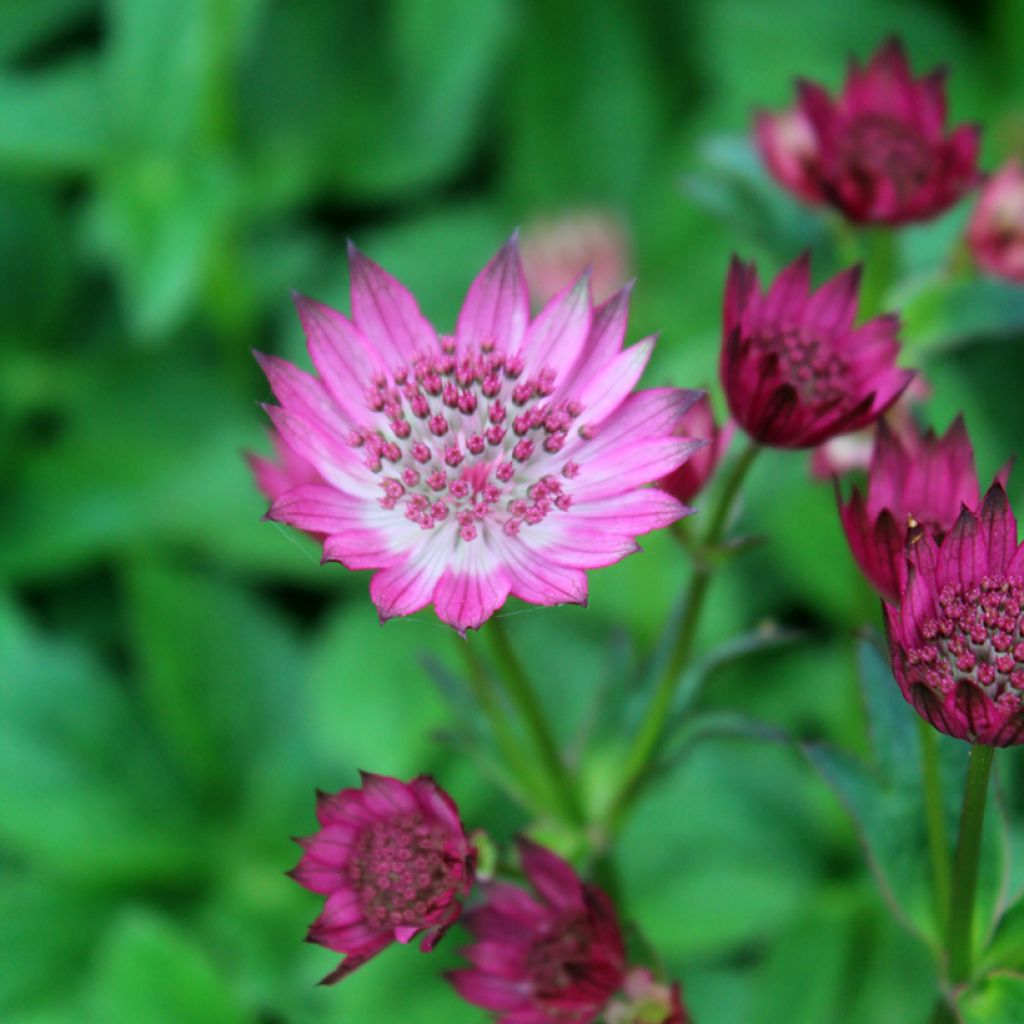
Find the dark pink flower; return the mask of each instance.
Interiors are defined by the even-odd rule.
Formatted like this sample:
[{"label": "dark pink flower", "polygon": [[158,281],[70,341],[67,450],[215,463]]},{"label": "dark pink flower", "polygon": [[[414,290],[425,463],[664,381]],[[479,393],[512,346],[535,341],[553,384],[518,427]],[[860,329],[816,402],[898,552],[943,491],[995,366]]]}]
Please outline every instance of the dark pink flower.
[{"label": "dark pink flower", "polygon": [[883,422],[879,423],[868,478],[866,500],[855,486],[849,503],[839,505],[840,515],[850,548],[861,570],[882,597],[893,603],[898,601],[909,519],[938,540],[953,526],[963,506],[975,509],[980,498],[973,449],[962,419],[959,415],[941,438],[930,429],[922,435],[915,429],[898,436]]},{"label": "dark pink flower", "polygon": [[395,941],[405,944],[422,933],[421,950],[430,951],[460,914],[459,898],[468,892],[474,880],[476,853],[466,836],[454,801],[427,776],[416,777],[411,783],[363,772],[361,789],[345,789],[334,795],[318,793],[317,816],[322,828],[312,837],[298,840],[305,853],[290,875],[305,888],[326,896],[325,908],[309,929],[308,939],[347,956],[321,983],[332,984],[347,975]]},{"label": "dark pink flower", "polygon": [[985,184],[967,227],[966,238],[974,259],[980,267],[991,274],[1017,282],[1024,282],[1024,170],[1018,160],[1009,160]]},{"label": "dark pink flower", "polygon": [[859,266],[845,271],[811,293],[809,257],[806,253],[781,272],[767,293],[762,293],[754,266],[732,259],[725,291],[723,341],[720,364],[721,378],[733,417],[758,443],[785,448],[813,447],[836,435],[855,431],[876,420],[898,397],[914,374],[896,367],[898,317],[885,314],[854,328],[860,271]]},{"label": "dark pink flower", "polygon": [[508,883],[492,883],[486,887],[485,904],[466,913],[464,920],[476,941],[463,952],[473,966],[449,975],[459,994],[470,1003],[498,1013],[501,1024],[590,1024],[622,985],[625,977],[625,951],[618,920],[609,899],[599,888],[583,883],[565,861],[541,847],[524,840],[520,841],[520,860],[536,895]]},{"label": "dark pink flower", "polygon": [[[834,100],[822,86],[806,81],[799,82],[798,121],[791,112],[783,122],[759,121],[757,136],[767,164],[779,182],[805,200],[825,199],[853,222],[894,225],[930,219],[952,205],[977,182],[978,129],[966,124],[946,135],[946,97],[943,70],[915,80],[899,40],[889,40],[864,68],[852,61],[842,94]],[[804,125],[810,128],[811,140],[804,133]]]},{"label": "dark pink flower", "polygon": [[657,485],[685,503],[691,501],[706,485],[729,446],[735,428],[731,421],[722,425],[716,424],[710,399],[705,392],[681,417],[675,426],[675,433],[682,437],[706,440],[706,445],[692,455],[683,465],[660,481]]},{"label": "dark pink flower", "polygon": [[810,204],[820,204],[826,199],[819,183],[819,158],[818,141],[810,122],[799,108],[775,114],[762,111],[757,113],[755,120],[755,139],[763,160],[776,180],[799,198]]},{"label": "dark pink flower", "polygon": [[560,293],[531,321],[524,274],[513,238],[471,284],[453,336],[438,336],[406,288],[353,248],[350,254],[353,320],[305,297],[296,299],[317,378],[276,357],[259,357],[280,405],[267,409],[286,445],[326,481],[296,486],[277,497],[267,516],[324,537],[324,561],[339,561],[350,569],[374,569],[369,591],[382,619],[409,614],[433,603],[439,618],[462,631],[478,627],[512,595],[535,604],[584,603],[587,592],[586,569],[609,565],[637,550],[636,536],[678,520],[687,509],[669,494],[646,486],[682,464],[697,445],[673,436],[672,427],[697,393],[668,388],[632,393],[653,349],[653,338],[623,350],[629,296],[625,290],[594,310],[585,278]]},{"label": "dark pink flower", "polygon": [[677,983],[667,985],[659,982],[648,968],[638,967],[628,971],[621,994],[609,1005],[603,1016],[603,1024],[689,1024],[691,1019],[682,1001],[681,986]]},{"label": "dark pink flower", "polygon": [[905,698],[940,732],[975,743],[999,747],[1024,743],[1024,546],[1017,543],[1017,524],[1001,483],[992,485],[976,512],[964,507],[950,531],[938,541],[925,528],[912,529],[907,548],[907,571],[898,606],[884,606],[894,675]]}]

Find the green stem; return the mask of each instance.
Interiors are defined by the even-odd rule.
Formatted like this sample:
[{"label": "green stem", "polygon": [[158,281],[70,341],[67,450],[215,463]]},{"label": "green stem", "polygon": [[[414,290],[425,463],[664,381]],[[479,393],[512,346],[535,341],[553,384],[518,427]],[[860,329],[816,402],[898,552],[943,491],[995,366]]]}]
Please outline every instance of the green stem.
[{"label": "green stem", "polygon": [[737,458],[721,491],[702,540],[702,554],[696,562],[685,599],[678,633],[666,666],[626,759],[622,785],[609,817],[613,829],[625,811],[660,744],[684,668],[690,658],[701,612],[710,581],[711,569],[707,556],[720,542],[727,526],[743,481],[760,448],[751,440]]},{"label": "green stem", "polygon": [[938,766],[938,737],[933,727],[922,718],[918,717],[921,754],[922,779],[927,831],[932,873],[933,889],[940,930],[944,932],[946,927],[946,916],[951,896],[951,866],[941,782]]},{"label": "green stem", "polygon": [[585,818],[575,786],[545,717],[539,698],[509,639],[501,619],[497,617],[491,619],[488,629],[495,655],[502,669],[501,677],[508,696],[516,708],[531,735],[545,770],[545,774],[558,795],[567,819],[574,825],[584,825]]},{"label": "green stem", "polygon": [[898,258],[895,230],[885,227],[866,228],[863,234],[865,252],[864,263],[864,271],[858,306],[861,320],[869,319],[883,312],[884,302],[898,271]]},{"label": "green stem", "polygon": [[974,904],[989,777],[994,751],[993,747],[976,744],[971,747],[958,837],[951,892],[948,935],[949,973],[951,983],[955,985],[968,981],[972,970],[972,932]]}]

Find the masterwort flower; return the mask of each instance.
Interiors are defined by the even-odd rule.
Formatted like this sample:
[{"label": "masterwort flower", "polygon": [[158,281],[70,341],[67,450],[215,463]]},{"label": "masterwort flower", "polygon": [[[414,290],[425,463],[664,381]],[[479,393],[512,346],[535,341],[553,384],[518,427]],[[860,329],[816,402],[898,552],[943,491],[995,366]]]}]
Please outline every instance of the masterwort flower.
[{"label": "masterwort flower", "polygon": [[728,448],[734,432],[734,425],[730,420],[721,425],[716,422],[710,398],[705,392],[680,418],[675,427],[675,433],[682,437],[706,439],[708,443],[687,460],[684,464],[660,481],[658,485],[681,501],[688,503],[706,486]]},{"label": "masterwort flower", "polygon": [[324,483],[295,486],[274,500],[267,517],[324,537],[323,560],[375,571],[369,590],[382,619],[410,614],[432,603],[439,617],[461,631],[479,627],[511,594],[534,604],[584,603],[587,592],[586,569],[609,565],[637,550],[636,536],[667,525],[689,511],[676,498],[647,485],[677,468],[701,443],[674,437],[673,426],[698,393],[668,387],[630,394],[649,360],[653,338],[623,349],[629,296],[625,290],[594,310],[585,276],[555,296],[533,320],[515,238],[489,262],[470,287],[453,336],[439,336],[421,314],[414,297],[396,280],[353,248],[350,252],[353,319],[303,296],[296,299],[317,377],[275,357],[259,356],[279,403],[267,409],[286,446],[323,477]]},{"label": "masterwort flower", "polygon": [[691,1019],[683,1003],[681,989],[678,983],[667,985],[658,981],[650,970],[644,967],[635,967],[630,970],[626,976],[621,993],[606,1009],[602,1017],[602,1024],[690,1024]]},{"label": "masterwort flower", "polygon": [[755,134],[767,166],[782,185],[807,202],[824,201],[838,208],[852,222],[894,225],[930,219],[948,208],[977,183],[978,129],[965,124],[946,134],[945,72],[940,70],[915,80],[900,42],[890,39],[863,68],[852,61],[842,94],[834,100],[822,86],[808,81],[798,82],[798,108],[780,115],[759,114]]},{"label": "masterwort flower", "polygon": [[313,837],[297,840],[305,852],[290,876],[306,888],[327,897],[323,911],[310,927],[308,939],[347,956],[321,983],[330,984],[342,979],[395,941],[405,944],[422,933],[421,950],[430,951],[460,915],[459,897],[467,894],[474,880],[476,852],[466,836],[454,801],[429,778],[421,776],[409,782],[363,772],[361,789],[345,789],[334,795],[318,793],[317,815],[321,828]]},{"label": "masterwort flower", "polygon": [[473,1004],[498,1013],[500,1024],[591,1024],[622,985],[625,977],[625,950],[618,920],[609,899],[599,888],[583,883],[567,863],[545,848],[521,839],[520,854],[523,868],[536,895],[508,883],[489,883],[484,904],[467,912],[463,920],[477,941],[463,952],[473,966],[453,972],[450,977],[460,996]]},{"label": "masterwort flower", "polygon": [[973,449],[962,419],[959,415],[941,438],[930,430],[921,435],[914,427],[897,436],[883,421],[879,423],[868,476],[866,499],[855,486],[849,502],[838,507],[850,549],[860,569],[883,598],[892,603],[898,602],[909,521],[915,522],[915,529],[926,531],[939,541],[956,521],[962,507],[976,508],[980,499]]},{"label": "masterwort flower", "polygon": [[966,239],[974,259],[982,269],[996,276],[1017,282],[1024,282],[1024,169],[1016,159],[1006,162],[984,185],[968,225]]},{"label": "masterwort flower", "polygon": [[885,314],[854,328],[860,273],[860,267],[848,269],[811,293],[809,256],[805,253],[779,275],[769,290],[762,294],[754,266],[732,259],[727,282],[724,303],[723,343],[720,365],[721,377],[733,418],[759,443],[786,448],[813,447],[836,435],[854,431],[876,420],[898,397],[913,376],[913,372],[896,368],[898,317]]},{"label": "masterwort flower", "polygon": [[950,531],[938,541],[923,527],[912,528],[907,547],[908,570],[897,607],[885,605],[890,650],[895,677],[905,698],[940,732],[975,743],[998,747],[1024,743],[1024,545],[1018,544],[1016,522],[1001,482],[994,483],[975,512],[965,506]]}]

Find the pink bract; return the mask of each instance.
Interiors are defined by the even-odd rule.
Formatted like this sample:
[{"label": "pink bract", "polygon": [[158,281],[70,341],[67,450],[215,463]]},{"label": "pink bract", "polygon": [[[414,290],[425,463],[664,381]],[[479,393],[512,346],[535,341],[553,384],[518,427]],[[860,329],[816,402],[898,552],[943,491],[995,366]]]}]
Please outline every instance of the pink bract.
[{"label": "pink bract", "polygon": [[995,483],[976,512],[964,507],[952,528],[938,543],[926,529],[913,529],[907,545],[908,568],[898,607],[885,606],[893,672],[904,696],[939,732],[975,743],[998,747],[1024,743],[1024,546],[1017,543],[1017,524],[1001,483]]},{"label": "pink bract", "polygon": [[691,1019],[683,1003],[681,987],[677,982],[670,985],[660,983],[649,969],[642,967],[634,967],[627,973],[621,994],[609,1005],[603,1016],[603,1024],[689,1024]]},{"label": "pink bract", "polygon": [[837,435],[854,431],[876,420],[899,396],[914,374],[896,367],[898,317],[885,314],[854,328],[860,273],[859,266],[843,272],[812,293],[809,257],[806,253],[781,272],[767,292],[762,293],[755,267],[732,259],[725,291],[720,374],[731,412],[738,424],[759,443],[782,448],[811,448]]},{"label": "pink bract", "polygon": [[780,115],[760,115],[755,132],[766,163],[780,183],[806,201],[825,200],[854,222],[895,225],[930,219],[948,208],[977,183],[978,129],[965,124],[946,134],[945,72],[938,71],[916,80],[899,41],[891,39],[875,53],[866,67],[852,61],[843,91],[835,100],[820,84],[799,81],[797,110]]},{"label": "pink bract", "polygon": [[682,437],[707,440],[707,444],[689,458],[687,462],[659,482],[659,486],[683,502],[690,502],[707,484],[729,446],[734,432],[734,425],[730,422],[720,425],[716,423],[710,399],[705,392],[681,417],[675,427],[675,433]]},{"label": "pink bract", "polygon": [[966,238],[974,259],[981,268],[993,275],[1017,282],[1024,282],[1024,170],[1018,160],[1010,160],[985,183],[967,228]]},{"label": "pink bract", "polygon": [[606,895],[595,886],[584,884],[565,861],[541,847],[522,839],[520,846],[521,861],[535,895],[509,883],[488,884],[483,905],[467,912],[463,920],[477,941],[463,952],[473,966],[449,975],[458,993],[470,1003],[498,1013],[499,1024],[590,1024],[622,985],[625,977],[625,956],[623,940],[615,911]]},{"label": "pink bract", "polygon": [[931,429],[922,435],[914,429],[899,437],[883,422],[879,423],[869,472],[866,499],[855,486],[849,503],[839,505],[840,515],[851,551],[861,570],[882,597],[892,603],[898,602],[909,519],[938,540],[951,528],[963,507],[976,508],[980,494],[972,446],[961,417],[956,418],[944,436],[938,437]]},{"label": "pink bract", "polygon": [[460,915],[459,897],[468,893],[474,879],[476,853],[466,836],[454,801],[427,776],[417,777],[410,782],[363,772],[361,789],[345,789],[334,795],[318,793],[317,815],[321,828],[313,837],[297,840],[305,852],[291,875],[302,886],[326,897],[324,909],[309,929],[308,940],[347,955],[341,963],[322,983],[332,985],[396,941],[405,944],[422,933],[421,950],[430,951]]},{"label": "pink bract", "polygon": [[472,282],[453,335],[440,337],[421,314],[414,297],[396,280],[353,248],[350,252],[353,319],[305,297],[296,300],[317,377],[273,356],[259,357],[280,405],[267,409],[287,447],[321,476],[324,483],[296,485],[273,501],[268,517],[325,537],[323,559],[354,569],[376,569],[369,591],[382,619],[410,614],[432,603],[440,619],[462,631],[478,627],[512,595],[534,604],[584,603],[588,592],[585,570],[615,563],[638,548],[636,536],[672,523],[690,510],[665,492],[645,486],[677,468],[699,445],[672,435],[673,426],[698,394],[669,387],[632,393],[654,347],[650,338],[623,350],[629,292],[623,290],[595,310],[585,277],[555,296],[532,321],[525,280],[514,237]]}]

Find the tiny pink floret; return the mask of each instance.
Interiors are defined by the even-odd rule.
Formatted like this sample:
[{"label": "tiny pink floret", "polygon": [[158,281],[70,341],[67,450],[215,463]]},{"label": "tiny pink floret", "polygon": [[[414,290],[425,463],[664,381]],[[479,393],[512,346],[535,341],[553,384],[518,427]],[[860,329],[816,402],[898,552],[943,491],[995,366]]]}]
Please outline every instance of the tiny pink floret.
[{"label": "tiny pink floret", "polygon": [[966,239],[975,262],[987,273],[1018,283],[1024,283],[1024,169],[1019,161],[1011,160],[1004,164],[984,185],[967,227]]},{"label": "tiny pink floret", "polygon": [[375,569],[369,590],[382,619],[410,614],[432,603],[439,617],[461,631],[481,626],[511,595],[535,604],[584,603],[587,591],[585,570],[612,564],[637,549],[636,536],[669,524],[690,511],[671,495],[647,486],[680,466],[700,445],[674,435],[673,426],[698,393],[668,388],[633,393],[653,349],[653,338],[624,349],[628,289],[594,309],[586,277],[561,291],[532,319],[515,237],[492,259],[470,287],[453,335],[439,335],[422,316],[413,295],[377,265],[351,249],[352,319],[302,296],[296,300],[317,377],[275,357],[259,357],[279,404],[267,410],[287,448],[322,481],[299,484],[277,495],[268,517],[324,538],[324,561],[337,561],[351,569]]}]

